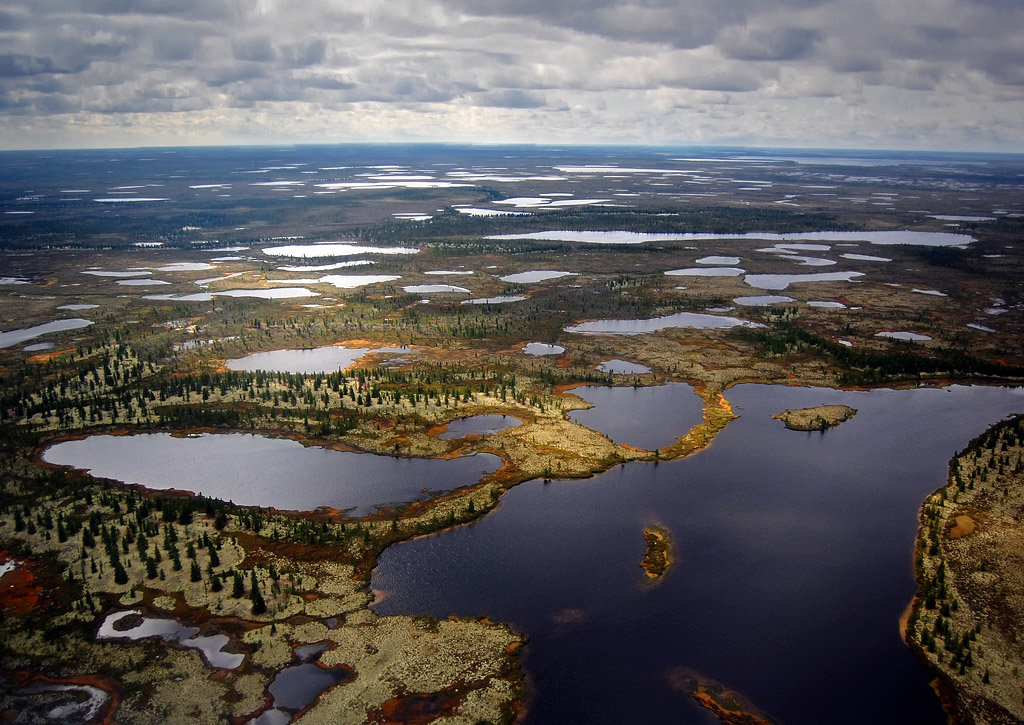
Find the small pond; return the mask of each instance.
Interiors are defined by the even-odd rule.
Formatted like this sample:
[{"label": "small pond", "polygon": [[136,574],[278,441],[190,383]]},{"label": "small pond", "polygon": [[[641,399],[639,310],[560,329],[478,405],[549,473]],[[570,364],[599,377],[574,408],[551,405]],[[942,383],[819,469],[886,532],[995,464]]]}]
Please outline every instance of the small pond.
[{"label": "small pond", "polygon": [[591,334],[634,335],[649,333],[669,328],[717,329],[737,327],[757,328],[763,325],[733,317],[699,313],[681,312],[661,317],[644,319],[616,319],[589,321],[566,327],[564,331],[572,333]]},{"label": "small pond", "polygon": [[[101,624],[96,636],[100,640],[128,639],[133,641],[150,637],[158,637],[164,641],[199,650],[206,662],[213,667],[227,669],[234,669],[241,665],[244,660],[244,654],[224,652],[222,648],[229,643],[228,635],[221,634],[206,636],[197,636],[199,628],[182,626],[177,620],[142,617],[137,609],[109,614]],[[118,624],[128,617],[138,618],[138,622],[132,622],[133,626],[123,628]]]},{"label": "small pond", "polygon": [[878,333],[874,336],[905,341],[927,341],[933,339],[929,335],[907,331],[883,331]]},{"label": "small pond", "polygon": [[570,276],[575,276],[577,273],[565,271],[536,271],[527,271],[519,273],[506,275],[499,278],[501,281],[511,283],[535,283]]},{"label": "small pond", "polygon": [[404,291],[411,294],[455,293],[472,293],[469,289],[459,286],[443,284],[421,284],[417,285],[410,285],[403,287]]},{"label": "small pond", "polygon": [[327,643],[315,643],[295,647],[293,653],[297,662],[279,671],[268,687],[268,691],[272,698],[272,707],[249,721],[249,725],[275,725],[289,722],[294,714],[312,704],[321,694],[334,685],[352,678],[352,674],[348,670],[341,668],[326,668],[317,663],[320,654],[327,649]]},{"label": "small pond", "polygon": [[407,347],[390,347],[370,348],[364,347],[350,348],[338,345],[330,345],[308,349],[285,349],[251,354],[241,358],[227,360],[225,365],[229,370],[248,371],[265,371],[295,373],[328,373],[346,369],[362,358],[372,353],[397,353],[404,354],[411,351]]},{"label": "small pond", "polygon": [[415,254],[420,251],[414,248],[398,247],[375,247],[344,243],[326,243],[322,244],[308,244],[286,245],[267,247],[261,250],[264,254],[274,256],[282,256],[296,258],[315,258],[352,256],[368,254],[379,254],[394,255]]},{"label": "small pond", "polygon": [[596,366],[596,369],[602,372],[624,375],[649,373],[653,370],[646,365],[619,359],[611,359],[603,361]]},{"label": "small pond", "polygon": [[79,318],[58,320],[31,327],[3,332],[0,332],[0,349],[10,347],[25,341],[51,333],[84,328],[94,323],[91,321]]},{"label": "small pond", "polygon": [[523,421],[518,418],[512,416],[492,414],[486,414],[457,419],[448,424],[444,433],[438,436],[442,439],[456,439],[463,438],[469,435],[485,435],[492,434],[521,425]]},{"label": "small pond", "polygon": [[460,304],[488,305],[489,304],[499,304],[522,301],[526,299],[526,296],[516,295],[505,295],[486,298],[476,298],[464,301]]},{"label": "small pond", "polygon": [[565,348],[559,345],[536,342],[532,342],[525,345],[521,351],[525,354],[535,356],[559,355],[565,352]]},{"label": "small pond", "polygon": [[60,442],[45,450],[42,457],[47,462],[86,470],[93,475],[158,489],[178,489],[248,505],[307,511],[322,506],[352,510],[355,515],[368,514],[378,507],[411,502],[475,483],[501,466],[500,458],[486,453],[448,460],[406,458],[309,447],[294,440],[247,434],[207,434],[179,437],[164,432],[122,436],[100,435]]},{"label": "small pond", "polygon": [[732,267],[702,267],[698,268],[685,268],[669,270],[663,274],[670,276],[713,277],[734,277],[742,275],[746,272],[744,269]]},{"label": "small pond", "polygon": [[784,290],[791,284],[803,283],[841,281],[849,282],[858,277],[864,276],[859,272],[835,272],[831,273],[788,274],[749,274],[743,279],[747,284],[758,289],[771,290]]}]

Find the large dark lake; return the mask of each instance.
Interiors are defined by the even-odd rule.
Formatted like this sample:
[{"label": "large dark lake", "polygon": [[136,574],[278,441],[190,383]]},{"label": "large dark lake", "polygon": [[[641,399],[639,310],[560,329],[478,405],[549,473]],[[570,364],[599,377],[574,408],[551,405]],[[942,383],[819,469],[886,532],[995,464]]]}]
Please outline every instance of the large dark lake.
[{"label": "large dark lake", "polygon": [[[511,623],[531,637],[524,663],[533,684],[528,723],[710,723],[716,720],[670,686],[667,676],[674,668],[687,667],[740,692],[772,717],[789,723],[945,723],[944,714],[928,685],[929,677],[898,636],[898,619],[915,591],[912,562],[918,510],[925,496],[944,483],[948,460],[973,437],[1007,414],[1024,411],[1024,390],[972,387],[859,392],[742,384],[726,393],[740,416],[705,451],[679,462],[626,464],[588,480],[527,482],[506,493],[498,509],[474,524],[391,547],[382,556],[371,580],[381,599],[374,607],[379,614],[485,615]],[[844,403],[860,410],[853,419],[823,434],[790,431],[769,416],[786,408]],[[644,552],[643,528],[655,522],[671,530],[679,559],[660,584],[649,587],[639,565]]]}]

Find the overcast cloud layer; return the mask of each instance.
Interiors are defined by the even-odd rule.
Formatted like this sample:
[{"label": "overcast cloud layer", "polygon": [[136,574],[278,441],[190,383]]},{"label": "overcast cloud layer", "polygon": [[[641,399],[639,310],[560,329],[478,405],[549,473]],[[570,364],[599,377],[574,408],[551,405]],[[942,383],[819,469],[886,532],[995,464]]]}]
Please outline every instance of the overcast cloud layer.
[{"label": "overcast cloud layer", "polygon": [[603,0],[209,0],[31,0],[0,5],[0,148],[181,144],[433,140],[485,142],[599,142],[925,148],[1024,151],[1024,1],[1006,0],[646,0],[634,3]]}]

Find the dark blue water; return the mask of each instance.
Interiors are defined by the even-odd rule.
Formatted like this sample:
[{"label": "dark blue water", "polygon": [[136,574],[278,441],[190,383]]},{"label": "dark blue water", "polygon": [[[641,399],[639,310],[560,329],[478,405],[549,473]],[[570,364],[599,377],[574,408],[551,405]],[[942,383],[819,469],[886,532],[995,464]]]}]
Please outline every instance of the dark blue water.
[{"label": "dark blue water", "polygon": [[[943,483],[948,459],[970,439],[1007,414],[1024,410],[1024,391],[993,388],[854,392],[744,385],[727,392],[740,416],[705,451],[679,462],[623,465],[587,481],[531,481],[507,492],[499,509],[472,525],[392,547],[383,554],[372,581],[384,598],[374,608],[379,614],[486,615],[511,623],[530,636],[525,663],[534,688],[528,723],[708,722],[708,716],[666,682],[671,669],[685,666],[742,693],[769,715],[788,723],[944,723],[944,715],[928,684],[928,675],[898,637],[898,618],[914,593],[912,554],[919,506],[926,495]],[[786,408],[843,403],[860,410],[853,419],[823,434],[788,431],[770,416]],[[669,528],[674,538],[679,560],[656,587],[647,586],[639,564],[644,552],[643,527],[652,522]]]},{"label": "dark blue water", "polygon": [[661,448],[670,445],[678,438],[686,434],[692,427],[701,423],[703,416],[703,402],[690,385],[683,383],[670,383],[660,386],[640,387],[579,386],[569,392],[593,404],[593,409],[571,411],[569,415],[571,420],[603,433],[617,443],[649,449]]}]

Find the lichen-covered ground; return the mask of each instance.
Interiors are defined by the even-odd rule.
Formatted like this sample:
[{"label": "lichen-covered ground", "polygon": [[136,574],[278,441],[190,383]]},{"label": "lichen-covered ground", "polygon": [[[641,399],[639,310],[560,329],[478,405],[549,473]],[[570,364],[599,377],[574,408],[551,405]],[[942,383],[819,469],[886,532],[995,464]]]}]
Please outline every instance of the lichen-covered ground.
[{"label": "lichen-covered ground", "polygon": [[918,596],[905,633],[908,641],[940,674],[951,695],[958,722],[1014,724],[1024,721],[1024,583],[1024,529],[1021,518],[1024,513],[1024,417],[993,426],[951,462],[949,482],[924,502],[917,545]]}]

